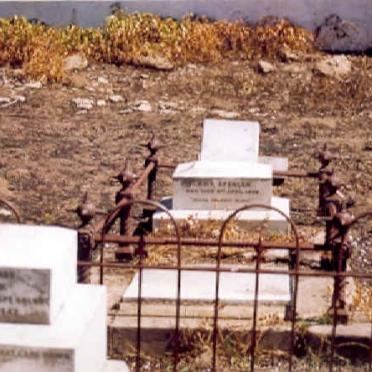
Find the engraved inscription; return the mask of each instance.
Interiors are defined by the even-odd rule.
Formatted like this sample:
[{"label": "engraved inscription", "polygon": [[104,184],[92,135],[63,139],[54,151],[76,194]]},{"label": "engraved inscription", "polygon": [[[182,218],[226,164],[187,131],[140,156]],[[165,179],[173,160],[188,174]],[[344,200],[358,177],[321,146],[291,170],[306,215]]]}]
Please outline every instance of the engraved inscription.
[{"label": "engraved inscription", "polygon": [[49,270],[12,268],[0,268],[0,322],[14,322],[37,323],[48,323],[49,319],[49,301],[50,275]]},{"label": "engraved inscription", "polygon": [[8,346],[2,345],[0,348],[0,371],[10,371],[22,369],[23,370],[33,370],[53,372],[73,372],[73,351],[69,350],[48,348],[34,348],[15,346]]},{"label": "engraved inscription", "polygon": [[223,179],[197,179],[184,179],[180,180],[179,188],[176,192],[176,198],[185,204],[186,209],[195,207],[202,209],[232,209],[237,208],[246,204],[259,203],[266,203],[270,202],[271,194],[271,186],[269,180]]}]

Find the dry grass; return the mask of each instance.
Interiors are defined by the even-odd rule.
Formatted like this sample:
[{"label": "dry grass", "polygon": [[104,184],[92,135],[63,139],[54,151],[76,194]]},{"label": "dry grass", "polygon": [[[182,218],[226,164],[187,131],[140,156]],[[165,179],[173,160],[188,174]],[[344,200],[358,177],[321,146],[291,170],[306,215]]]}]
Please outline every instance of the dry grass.
[{"label": "dry grass", "polygon": [[[206,239],[215,240],[216,247],[204,246],[193,246],[181,247],[181,258],[182,264],[195,264],[216,263],[219,236],[222,225],[222,221],[197,221],[191,218],[179,224],[180,236],[184,238]],[[226,227],[223,239],[223,242],[234,241],[243,241],[257,243],[261,235],[262,240],[277,242],[294,242],[293,234],[284,234],[268,230],[265,221],[258,223],[256,227],[248,230],[231,221]],[[177,248],[174,246],[168,246],[162,245],[154,246],[148,245],[148,253],[147,264],[160,265],[172,264],[176,266]],[[252,247],[243,248],[226,247],[222,247],[221,258],[224,263],[249,263],[255,260],[256,250]],[[170,225],[164,225],[154,233],[154,237],[175,237],[174,228]],[[264,258],[266,251],[263,252]]]},{"label": "dry grass", "polygon": [[352,301],[351,309],[350,309],[352,313],[360,313],[364,314],[369,321],[372,321],[372,286],[365,283],[363,283],[356,279],[355,286],[355,292]]},{"label": "dry grass", "polygon": [[283,48],[304,52],[313,50],[312,34],[283,20],[273,20],[253,27],[244,23],[217,21],[187,17],[182,20],[166,19],[150,14],[128,14],[121,11],[107,18],[105,25],[99,28],[82,28],[71,26],[63,28],[49,27],[43,24],[28,22],[25,18],[17,17],[9,19],[0,19],[0,65],[8,64],[13,67],[22,68],[23,77],[48,81],[63,81],[63,61],[66,56],[77,51],[84,53],[91,62],[141,65],[141,58],[145,56],[161,56],[177,66],[190,62],[214,62],[226,58],[236,58],[251,59],[263,57],[270,59],[276,59]]}]

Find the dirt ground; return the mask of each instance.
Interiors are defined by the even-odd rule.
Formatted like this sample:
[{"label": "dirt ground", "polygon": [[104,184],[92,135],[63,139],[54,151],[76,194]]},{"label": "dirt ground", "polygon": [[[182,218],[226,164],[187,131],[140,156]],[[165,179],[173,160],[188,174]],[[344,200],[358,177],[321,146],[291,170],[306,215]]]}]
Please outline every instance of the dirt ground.
[{"label": "dirt ground", "polygon": [[[179,162],[196,159],[200,147],[201,125],[203,119],[209,117],[230,117],[247,120],[258,120],[261,125],[260,153],[288,157],[290,169],[316,170],[318,165],[314,155],[325,143],[340,156],[333,166],[346,183],[344,193],[357,199],[356,210],[363,210],[372,205],[371,183],[372,177],[372,58],[367,56],[347,56],[352,65],[351,72],[341,76],[322,76],[313,65],[326,56],[317,53],[309,55],[297,55],[290,61],[273,64],[276,70],[267,74],[259,73],[256,62],[240,61],[228,61],[210,65],[190,65],[167,72],[129,66],[91,65],[85,70],[72,74],[65,85],[33,86],[10,77],[15,73],[5,68],[0,70],[0,98],[11,98],[11,103],[0,104],[0,195],[20,207],[24,222],[58,224],[74,227],[78,225],[77,217],[68,210],[76,207],[84,191],[89,191],[90,198],[102,209],[111,209],[118,185],[112,178],[122,167],[124,158],[128,157],[134,170],[141,170],[146,151],[140,144],[146,142],[154,131],[167,146],[159,156],[166,161]],[[314,181],[289,180],[284,186],[276,189],[276,193],[290,198],[293,208],[309,208],[315,211],[317,200],[317,187]],[[159,175],[158,197],[169,194],[171,183],[169,173]],[[76,108],[75,98],[93,99],[93,107],[87,110]],[[293,214],[296,223],[311,222],[309,216]],[[111,95],[121,95],[115,104]]]},{"label": "dirt ground", "polygon": [[[141,170],[146,152],[140,145],[147,142],[153,132],[168,146],[159,154],[162,160],[177,163],[196,159],[200,149],[201,125],[204,118],[219,117],[259,121],[261,125],[260,154],[288,157],[291,170],[317,170],[318,164],[315,156],[325,143],[340,156],[334,164],[335,170],[347,182],[343,193],[356,199],[355,213],[372,207],[372,56],[347,56],[352,65],[351,72],[339,77],[324,76],[314,69],[314,64],[325,56],[320,54],[295,57],[292,61],[274,63],[275,71],[268,73],[258,73],[257,63],[249,61],[229,61],[208,65],[190,65],[167,72],[129,66],[91,65],[85,70],[72,74],[65,85],[31,86],[12,77],[13,72],[6,68],[0,69],[0,196],[14,203],[20,209],[23,220],[28,223],[56,224],[77,228],[79,222],[75,214],[69,211],[77,206],[85,190],[99,209],[109,210],[114,204],[114,196],[119,186],[112,178],[121,170],[125,158],[129,158],[133,170]],[[315,212],[317,205],[317,185],[315,181],[291,179],[275,190],[276,194],[290,198],[293,209],[310,209]],[[171,176],[163,170],[159,177],[157,197],[171,194]],[[362,254],[355,255],[359,266],[369,271],[372,255],[370,243]],[[301,226],[314,224],[314,215],[293,213],[294,221]],[[77,98],[92,99],[92,108],[79,109],[73,101]]]}]

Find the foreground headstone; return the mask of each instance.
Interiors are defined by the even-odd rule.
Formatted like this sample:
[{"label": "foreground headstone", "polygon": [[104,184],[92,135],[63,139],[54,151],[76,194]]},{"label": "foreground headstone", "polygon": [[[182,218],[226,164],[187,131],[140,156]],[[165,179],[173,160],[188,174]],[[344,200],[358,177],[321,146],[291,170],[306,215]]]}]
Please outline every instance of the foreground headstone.
[{"label": "foreground headstone", "polygon": [[103,286],[77,285],[70,295],[62,312],[55,322],[49,326],[4,323],[0,324],[0,372],[29,371],[51,372],[68,371],[103,371],[106,355],[106,292]]},{"label": "foreground headstone", "polygon": [[[77,232],[63,228],[19,225],[0,225],[0,372],[102,372],[117,371],[118,364],[111,365],[106,359],[107,340],[106,331],[106,290],[104,286],[86,285],[77,285],[76,280]],[[123,372],[128,370],[125,363],[121,363]]]},{"label": "foreground headstone", "polygon": [[61,310],[66,299],[76,282],[76,254],[77,236],[69,230],[56,227],[35,228],[34,226],[12,225],[0,225],[0,322],[14,322],[48,324],[53,321]]},{"label": "foreground headstone", "polygon": [[[273,197],[272,193],[273,175],[273,170],[284,171],[288,169],[288,162],[286,158],[264,157],[259,157],[259,123],[240,121],[207,119],[204,123],[203,130],[202,147],[199,161],[180,164],[176,167],[173,176],[173,194],[171,212],[176,221],[193,221],[225,220],[235,210],[245,206],[255,206],[240,213],[236,220],[238,224],[250,228],[256,228],[258,224],[265,222],[269,229],[287,233],[289,229],[288,220],[281,214],[268,208],[273,207],[289,216],[289,199]],[[162,211],[154,214],[153,220],[155,229],[169,223],[169,216]]]}]

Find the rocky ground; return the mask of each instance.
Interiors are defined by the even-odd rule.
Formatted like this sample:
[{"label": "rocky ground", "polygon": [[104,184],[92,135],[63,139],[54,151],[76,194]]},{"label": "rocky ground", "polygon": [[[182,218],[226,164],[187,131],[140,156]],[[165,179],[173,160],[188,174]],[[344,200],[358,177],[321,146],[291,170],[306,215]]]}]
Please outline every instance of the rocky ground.
[{"label": "rocky ground", "polygon": [[[287,53],[279,63],[235,61],[209,65],[190,65],[170,71],[136,68],[129,66],[91,65],[70,75],[65,85],[43,85],[39,82],[18,82],[15,71],[4,68],[0,71],[0,194],[22,208],[22,217],[26,222],[51,223],[76,226],[77,219],[69,210],[77,205],[84,191],[88,191],[93,201],[102,209],[110,208],[118,185],[111,179],[122,167],[124,158],[128,157],[134,170],[142,168],[145,151],[139,144],[147,141],[153,132],[168,146],[160,155],[166,161],[181,162],[195,159],[199,150],[202,120],[207,117],[259,120],[261,127],[261,154],[287,156],[291,169],[317,169],[316,153],[325,143],[340,156],[334,167],[346,183],[344,193],[357,199],[356,210],[363,210],[372,205],[371,184],[372,144],[372,59],[367,56],[328,56],[319,54],[299,55]],[[291,198],[293,209],[316,209],[317,187],[313,181],[290,180],[276,192]],[[171,178],[165,173],[159,177],[158,196],[170,194]],[[312,218],[294,213],[296,223],[310,222]]]},{"label": "rocky ground", "polygon": [[[334,164],[336,171],[345,181],[344,193],[357,201],[354,212],[358,213],[372,207],[372,58],[368,56],[333,56],[316,53],[309,55],[287,54],[281,62],[270,63],[266,62],[230,61],[207,65],[189,65],[168,71],[127,66],[91,65],[71,74],[63,85],[44,85],[39,82],[22,82],[17,79],[15,71],[4,67],[0,71],[0,196],[14,203],[21,211],[23,221],[30,223],[58,224],[75,227],[80,223],[70,209],[76,207],[85,190],[101,210],[113,207],[113,198],[118,186],[112,178],[121,169],[125,158],[129,158],[133,170],[141,169],[146,152],[142,145],[154,132],[168,147],[161,151],[161,159],[171,162],[181,162],[196,159],[199,152],[202,120],[207,117],[256,120],[261,124],[261,154],[289,157],[290,169],[316,170],[318,166],[315,156],[325,143],[340,156]],[[314,213],[317,206],[317,184],[310,180],[289,180],[275,192],[290,198],[294,209],[308,209],[314,212],[292,214],[296,224],[318,226],[314,221]],[[370,241],[355,247],[353,266],[364,271],[370,270],[372,250]],[[171,194],[171,177],[165,171],[159,177],[157,197]],[[366,239],[371,230],[365,227],[357,231]]]}]

